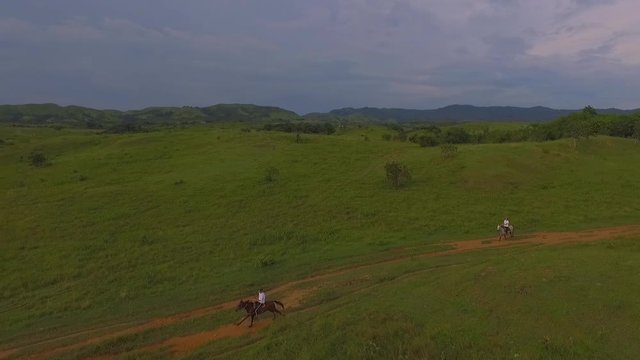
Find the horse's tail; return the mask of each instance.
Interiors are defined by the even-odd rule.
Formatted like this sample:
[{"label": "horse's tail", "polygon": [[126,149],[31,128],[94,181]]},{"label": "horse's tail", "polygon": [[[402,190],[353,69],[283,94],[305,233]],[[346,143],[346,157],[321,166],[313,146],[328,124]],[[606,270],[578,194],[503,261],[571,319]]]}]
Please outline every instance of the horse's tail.
[{"label": "horse's tail", "polygon": [[277,304],[282,307],[283,311],[285,308],[284,304],[283,304],[280,302],[276,300],[272,301],[276,304]]}]

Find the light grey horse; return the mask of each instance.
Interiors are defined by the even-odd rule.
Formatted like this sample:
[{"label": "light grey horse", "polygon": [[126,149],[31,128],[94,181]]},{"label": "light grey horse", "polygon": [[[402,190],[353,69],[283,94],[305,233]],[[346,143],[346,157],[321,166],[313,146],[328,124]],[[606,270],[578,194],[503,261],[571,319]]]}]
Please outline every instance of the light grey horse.
[{"label": "light grey horse", "polygon": [[507,229],[502,225],[497,225],[497,231],[499,235],[498,241],[499,241],[503,238],[506,240],[508,236],[510,238],[514,236],[514,229],[513,225],[509,225],[508,229]]}]

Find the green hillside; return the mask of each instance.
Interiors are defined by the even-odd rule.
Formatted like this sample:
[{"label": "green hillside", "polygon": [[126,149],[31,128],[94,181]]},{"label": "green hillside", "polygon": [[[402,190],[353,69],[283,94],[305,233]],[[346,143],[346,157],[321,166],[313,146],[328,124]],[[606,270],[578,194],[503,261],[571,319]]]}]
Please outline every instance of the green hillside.
[{"label": "green hillside", "polygon": [[[585,139],[458,146],[457,155],[443,159],[440,147],[421,147],[409,142],[382,140],[388,129],[376,126],[345,128],[332,135],[302,135],[250,130],[238,124],[219,124],[132,134],[99,134],[92,130],[0,127],[0,273],[0,344],[9,344],[103,324],[140,320],[240,298],[262,286],[268,287],[393,249],[433,245],[454,240],[494,236],[496,223],[508,215],[521,233],[581,229],[637,223],[639,210],[640,145],[636,140],[601,136]],[[618,284],[600,273],[585,279],[578,269],[609,271],[611,265],[597,255],[603,245],[534,252],[523,260],[506,250],[497,257],[469,255],[469,266],[458,272],[442,272],[427,281],[419,277],[381,285],[380,290],[342,296],[325,293],[325,307],[289,320],[267,332],[268,340],[246,354],[288,344],[273,355],[310,357],[339,356],[330,350],[348,340],[349,357],[392,357],[404,354],[435,354],[447,347],[461,358],[503,357],[514,349],[499,337],[522,342],[529,332],[517,324],[536,320],[536,342],[548,335],[561,357],[568,341],[592,341],[593,333],[555,342],[561,328],[545,333],[539,311],[548,311],[552,321],[571,315],[564,325],[569,330],[581,318],[555,303],[540,303],[538,308],[510,308],[496,318],[490,314],[514,295],[500,286],[518,279],[535,287],[544,285],[533,275],[544,270],[546,261],[560,269],[561,282],[534,296],[561,296],[560,283],[594,295],[587,282],[603,282],[616,297]],[[385,180],[385,164],[395,159],[410,168],[413,177],[408,186],[394,191]],[[465,302],[477,294],[482,283],[469,286],[479,271],[490,266],[497,270],[485,285],[500,291],[483,295],[484,308]],[[637,243],[619,243],[614,254],[621,264],[637,260]],[[603,325],[603,343],[611,350],[626,338]],[[319,336],[328,340],[308,348],[316,353],[286,353]],[[584,305],[594,311],[605,304],[599,292]],[[390,323],[388,329],[376,334],[370,326],[382,322]],[[623,315],[632,313],[625,300],[617,298]],[[374,309],[399,301],[398,311]],[[408,330],[411,343],[392,341]],[[333,330],[338,327],[354,337],[338,337]],[[330,319],[316,319],[337,306]],[[584,345],[585,354],[594,354],[594,345]],[[370,299],[364,304],[365,320],[357,300]],[[633,330],[633,323],[622,319],[620,325]],[[297,332],[306,320],[312,324],[307,330]],[[476,323],[485,317],[495,321],[482,325]],[[444,304],[446,296],[462,299]],[[582,265],[576,269],[566,265],[573,261]],[[583,331],[600,331],[596,324]],[[532,269],[519,278],[519,269]],[[45,160],[35,161],[34,154],[41,154]],[[529,354],[539,349],[529,344]],[[418,344],[424,334],[429,341]],[[230,321],[230,315],[215,321]]]},{"label": "green hillside", "polygon": [[54,104],[28,104],[24,105],[0,105],[0,123],[9,123],[23,125],[51,125],[90,128],[108,128],[122,123],[143,125],[164,124],[198,124],[210,122],[231,121],[251,122],[262,121],[293,121],[301,118],[293,112],[276,107],[260,106],[249,104],[220,104],[207,107],[193,107],[189,106],[177,107],[152,107],[139,110],[126,111],[106,110],[99,110],[75,106],[61,106]]},{"label": "green hillside", "polygon": [[[414,122],[434,122],[438,123],[449,122],[469,122],[486,121],[493,122],[497,121],[510,122],[547,122],[579,111],[581,110],[555,109],[539,106],[534,107],[494,106],[451,105],[440,108],[424,110],[395,108],[377,108],[373,107],[353,108],[344,108],[332,110],[326,113],[307,113],[304,118],[330,121],[349,121],[356,122],[360,121],[381,123],[386,122],[397,122],[401,123]],[[599,109],[596,111],[601,114],[620,115],[629,114],[640,111],[640,109],[630,110],[624,110],[613,108]]]}]

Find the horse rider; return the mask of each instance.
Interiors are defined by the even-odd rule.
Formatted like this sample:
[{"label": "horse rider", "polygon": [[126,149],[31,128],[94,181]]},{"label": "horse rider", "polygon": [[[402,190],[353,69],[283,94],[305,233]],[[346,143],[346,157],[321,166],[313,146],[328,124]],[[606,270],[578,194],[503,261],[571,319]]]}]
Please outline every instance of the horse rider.
[{"label": "horse rider", "polygon": [[257,305],[255,309],[255,313],[257,314],[258,309],[262,307],[266,302],[266,295],[263,289],[261,287],[259,290],[258,296]]},{"label": "horse rider", "polygon": [[503,227],[506,231],[510,231],[510,222],[508,218],[509,217],[505,217],[503,221]]}]

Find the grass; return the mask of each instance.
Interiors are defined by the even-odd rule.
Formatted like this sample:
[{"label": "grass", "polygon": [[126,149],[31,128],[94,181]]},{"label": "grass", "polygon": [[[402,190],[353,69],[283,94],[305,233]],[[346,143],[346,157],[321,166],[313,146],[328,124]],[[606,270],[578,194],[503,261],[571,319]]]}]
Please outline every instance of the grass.
[{"label": "grass", "polygon": [[228,351],[226,358],[247,359],[267,353],[274,358],[321,359],[327,358],[386,359],[442,358],[455,359],[517,358],[522,359],[567,359],[636,358],[640,352],[635,336],[640,329],[639,304],[634,298],[640,288],[632,279],[637,276],[634,266],[640,259],[640,238],[600,243],[492,251],[430,259],[419,265],[403,263],[369,269],[372,276],[379,270],[386,275],[354,288],[351,282],[333,282],[332,297],[323,292],[314,308],[277,321],[265,332],[265,337],[245,346],[247,339],[213,343],[186,357],[190,359],[205,358]]},{"label": "grass", "polygon": [[[96,324],[114,324],[145,319],[253,294],[258,287],[272,287],[285,281],[353,262],[356,256],[374,256],[392,248],[434,244],[449,240],[493,236],[496,223],[507,214],[520,232],[577,229],[633,223],[640,208],[636,178],[640,177],[638,144],[630,140],[601,137],[573,145],[572,141],[460,146],[456,158],[443,160],[437,148],[421,148],[414,144],[381,140],[385,129],[373,127],[354,128],[332,136],[304,135],[305,141],[298,145],[294,135],[270,132],[242,131],[238,125],[199,127],[122,135],[102,135],[82,130],[0,127],[0,274],[0,345],[25,343]],[[393,190],[385,183],[384,164],[393,159],[408,165],[413,174],[413,183],[402,190]],[[36,150],[45,154],[51,165],[43,167],[30,166],[28,156]],[[265,181],[265,172],[273,167],[279,171],[274,181]]]}]

